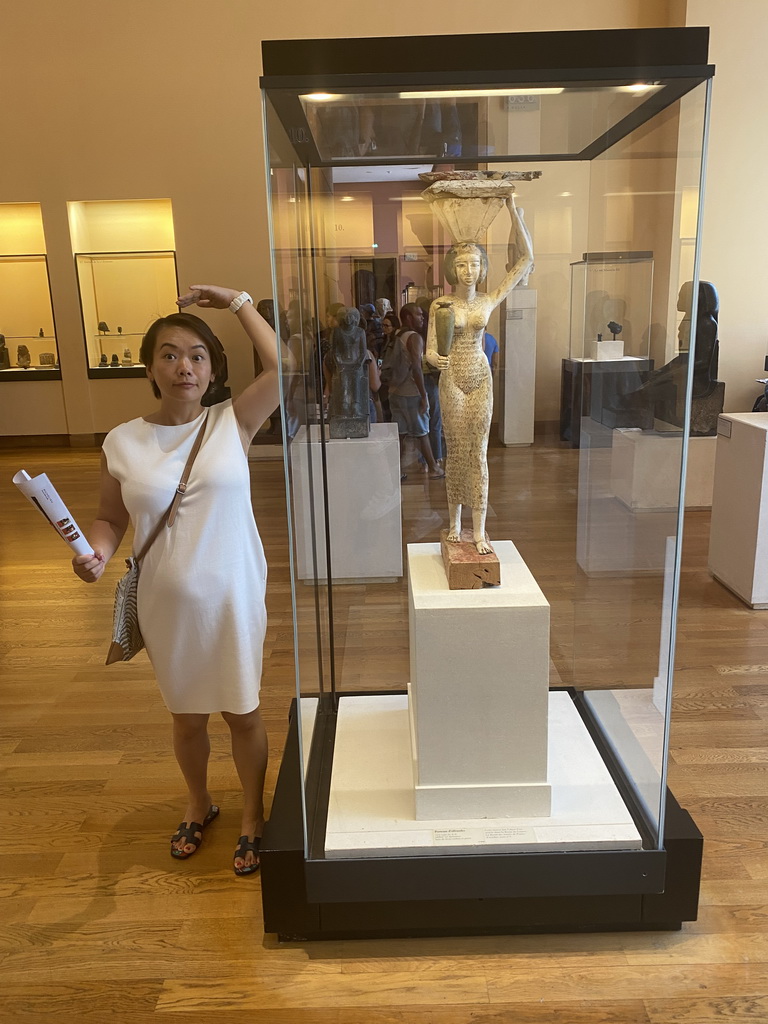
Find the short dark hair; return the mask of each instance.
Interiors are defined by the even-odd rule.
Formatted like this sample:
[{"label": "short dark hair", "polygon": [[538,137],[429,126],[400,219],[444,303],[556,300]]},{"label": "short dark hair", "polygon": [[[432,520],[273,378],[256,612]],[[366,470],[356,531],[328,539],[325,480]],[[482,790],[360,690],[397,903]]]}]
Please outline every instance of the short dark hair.
[{"label": "short dark hair", "polygon": [[415,316],[423,312],[422,308],[415,302],[409,302],[402,306],[400,312],[400,319],[401,323],[404,323],[406,316]]},{"label": "short dark hair", "polygon": [[446,279],[452,286],[456,285],[458,280],[455,271],[455,262],[457,257],[469,253],[476,253],[480,256],[482,272],[479,280],[482,281],[487,275],[489,263],[487,253],[483,246],[475,242],[459,242],[452,245],[445,256],[443,271]]},{"label": "short dark hair", "polygon": [[[139,356],[140,360],[148,369],[151,365],[160,333],[167,327],[179,327],[189,330],[200,338],[207,350],[210,358],[213,378],[203,398],[203,404],[209,405],[221,400],[215,398],[213,394],[224,390],[228,374],[227,360],[224,348],[207,323],[196,315],[184,312],[178,312],[160,318],[153,322],[142,339]],[[151,386],[156,399],[162,396],[155,382],[151,381]]]}]

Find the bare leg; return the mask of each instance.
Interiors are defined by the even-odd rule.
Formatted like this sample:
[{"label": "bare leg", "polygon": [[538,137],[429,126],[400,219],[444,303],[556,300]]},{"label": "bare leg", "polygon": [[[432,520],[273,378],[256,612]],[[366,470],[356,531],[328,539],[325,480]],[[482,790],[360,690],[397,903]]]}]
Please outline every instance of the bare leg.
[{"label": "bare leg", "polygon": [[[263,790],[267,764],[268,745],[266,731],[258,709],[240,716],[223,711],[222,716],[230,728],[233,758],[243,789],[243,807],[241,833],[251,840],[262,835],[264,824]],[[237,859],[236,866],[245,868],[257,862],[250,850],[244,859]]]},{"label": "bare leg", "polygon": [[486,538],[485,529],[486,514],[487,512],[486,508],[472,509],[473,529],[473,537],[478,553],[483,554],[488,554],[492,552],[492,549]]},{"label": "bare leg", "polygon": [[445,475],[442,469],[438,465],[434,458],[429,440],[429,435],[424,435],[415,439],[421,453],[428,466],[430,475],[434,477],[442,477]]},{"label": "bare leg", "polygon": [[[173,749],[178,763],[188,787],[189,800],[184,819],[184,824],[195,822],[202,823],[212,804],[211,796],[207,786],[207,770],[210,751],[210,744],[207,728],[209,715],[205,714],[173,714]],[[181,840],[173,847],[188,854],[194,852],[195,846]]]},{"label": "bare leg", "polygon": [[461,537],[461,514],[462,508],[461,504],[451,504],[449,501],[449,531],[447,537],[448,542],[459,542]]}]

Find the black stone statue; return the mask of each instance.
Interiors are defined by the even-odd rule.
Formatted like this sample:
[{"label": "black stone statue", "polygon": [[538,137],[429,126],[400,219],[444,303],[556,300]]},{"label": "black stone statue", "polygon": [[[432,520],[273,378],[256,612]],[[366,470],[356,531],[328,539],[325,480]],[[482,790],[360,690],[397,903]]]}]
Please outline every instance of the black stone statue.
[{"label": "black stone statue", "polygon": [[368,437],[370,427],[369,400],[370,394],[367,365],[368,353],[365,333],[360,326],[360,315],[357,309],[344,307],[334,315],[338,325],[332,330],[330,350],[326,358],[326,366],[330,376],[330,397],[328,411],[331,438]]},{"label": "black stone statue", "polygon": [[678,333],[680,353],[664,366],[646,373],[640,387],[624,395],[619,406],[612,410],[616,420],[611,425],[652,429],[657,419],[677,427],[683,427],[684,407],[689,361],[692,347],[694,360],[690,436],[711,436],[717,433],[717,418],[723,409],[725,384],[717,379],[719,350],[718,329],[719,301],[717,292],[712,282],[700,281],[697,308],[695,344],[690,346],[690,331],[693,302],[693,283],[684,283],[678,297],[678,310],[686,314],[681,322]]}]

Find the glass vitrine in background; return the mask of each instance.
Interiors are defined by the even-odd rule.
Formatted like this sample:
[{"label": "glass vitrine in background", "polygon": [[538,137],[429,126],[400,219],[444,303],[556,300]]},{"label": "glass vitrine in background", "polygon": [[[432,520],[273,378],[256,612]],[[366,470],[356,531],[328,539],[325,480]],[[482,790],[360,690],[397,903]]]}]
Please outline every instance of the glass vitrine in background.
[{"label": "glass vitrine in background", "polygon": [[145,376],[145,369],[138,359],[142,336],[154,320],[177,310],[178,286],[172,204],[168,199],[138,199],[134,200],[93,200],[70,202],[68,208],[71,240],[76,269],[89,375],[93,379]]},{"label": "glass vitrine in background", "polygon": [[[286,310],[290,334],[282,353],[298,690],[272,814],[261,848],[266,929],[303,936],[533,928],[675,927],[695,915],[701,836],[665,786],[682,510],[679,497],[688,443],[681,431],[664,437],[665,488],[652,508],[634,505],[648,463],[660,467],[654,432],[639,427],[628,440],[621,403],[643,385],[642,372],[667,361],[676,338],[681,274],[697,244],[684,210],[700,186],[710,78],[704,29],[440,37],[338,46],[319,40],[264,43],[264,83],[276,308]],[[333,309],[383,300],[429,302],[451,290],[443,269],[451,240],[423,197],[425,172],[518,173],[517,194],[533,239],[535,270],[487,327],[498,335],[544,429],[530,448],[490,448],[488,534],[503,556],[499,588],[449,591],[439,550],[448,515],[445,486],[422,473],[406,442],[400,462],[396,424],[375,422],[366,437],[331,437],[323,397]],[[575,398],[579,439],[559,445],[545,427],[560,417],[563,363],[607,367],[593,344],[624,343],[615,361],[633,363],[634,379]],[[509,217],[502,212],[485,232],[490,292],[507,272]],[[536,358],[513,361],[523,337],[511,327],[530,310]],[[605,69],[605,49],[622,54],[623,67]]]},{"label": "glass vitrine in background", "polygon": [[89,371],[117,371],[119,375],[136,368],[143,375],[145,370],[139,359],[140,343],[147,329],[154,320],[173,310],[178,291],[175,252],[122,253],[76,253],[76,262],[79,290],[88,357]]},{"label": "glass vitrine in background", "polygon": [[45,239],[40,205],[36,203],[0,203],[0,340],[0,381],[47,380],[60,378],[59,361],[48,271]]}]

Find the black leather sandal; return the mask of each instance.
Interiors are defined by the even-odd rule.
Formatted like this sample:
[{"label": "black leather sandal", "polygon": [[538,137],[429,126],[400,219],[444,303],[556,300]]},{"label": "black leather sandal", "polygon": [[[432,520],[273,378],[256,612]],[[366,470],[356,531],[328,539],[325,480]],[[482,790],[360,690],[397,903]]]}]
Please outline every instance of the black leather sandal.
[{"label": "black leather sandal", "polygon": [[[203,823],[191,822],[188,826],[181,822],[175,835],[171,837],[171,856],[177,859],[186,859],[196,853],[202,841],[204,829],[219,815],[219,806],[211,805]],[[185,839],[184,846],[193,845],[194,849],[187,853],[183,848],[177,849],[172,845],[181,839]]]},{"label": "black leather sandal", "polygon": [[234,873],[239,876],[243,876],[252,874],[259,870],[260,864],[258,859],[261,837],[256,837],[250,842],[246,834],[239,838],[237,848],[234,855],[234,859],[240,858],[245,859],[246,854],[250,851],[256,855],[257,859],[255,864],[239,867],[233,864]]}]

